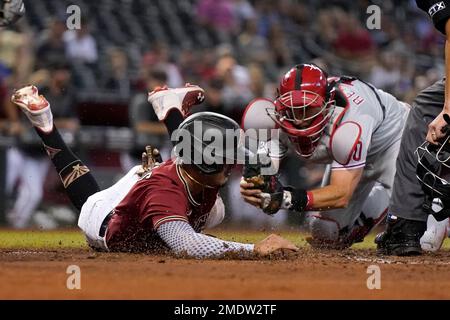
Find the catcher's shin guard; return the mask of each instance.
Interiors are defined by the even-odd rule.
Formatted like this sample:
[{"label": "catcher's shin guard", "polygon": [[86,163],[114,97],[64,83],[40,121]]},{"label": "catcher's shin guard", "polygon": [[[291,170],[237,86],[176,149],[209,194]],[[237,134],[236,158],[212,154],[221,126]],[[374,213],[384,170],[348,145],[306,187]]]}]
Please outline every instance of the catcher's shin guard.
[{"label": "catcher's shin guard", "polygon": [[387,211],[386,210],[381,213],[377,219],[366,217],[363,212],[352,227],[349,226],[341,228],[337,222],[331,219],[318,216],[313,217],[310,223],[310,227],[312,238],[307,240],[313,247],[336,249],[343,249],[351,247],[355,243],[362,242],[367,234],[385,217]]},{"label": "catcher's shin guard", "polygon": [[309,244],[314,248],[323,249],[343,249],[344,247],[340,240],[340,227],[338,222],[330,218],[324,217],[319,214],[314,214],[309,217],[309,228],[311,233],[311,237],[306,239]]}]

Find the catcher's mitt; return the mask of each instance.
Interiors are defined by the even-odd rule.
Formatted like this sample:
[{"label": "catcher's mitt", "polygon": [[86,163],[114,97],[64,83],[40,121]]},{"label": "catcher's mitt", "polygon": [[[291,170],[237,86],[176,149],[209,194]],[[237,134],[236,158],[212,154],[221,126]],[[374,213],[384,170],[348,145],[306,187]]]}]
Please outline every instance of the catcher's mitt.
[{"label": "catcher's mitt", "polygon": [[275,214],[280,208],[283,198],[283,186],[280,182],[277,175],[262,175],[261,172],[262,165],[259,161],[255,164],[247,164],[244,166],[243,177],[247,183],[253,183],[255,189],[259,189],[262,191],[261,198],[263,202],[261,206],[264,212],[270,215]]}]

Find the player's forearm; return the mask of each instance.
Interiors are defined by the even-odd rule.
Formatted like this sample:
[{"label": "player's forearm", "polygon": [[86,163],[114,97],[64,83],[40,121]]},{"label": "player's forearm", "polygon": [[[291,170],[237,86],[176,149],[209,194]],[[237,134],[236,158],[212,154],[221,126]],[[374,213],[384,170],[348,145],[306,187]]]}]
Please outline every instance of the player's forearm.
[{"label": "player's forearm", "polygon": [[198,258],[206,258],[219,257],[229,253],[234,253],[249,254],[253,252],[254,248],[254,244],[246,244],[228,241],[226,241],[202,234],[196,232],[188,223],[181,221],[174,221],[163,224],[158,228],[157,233],[175,254],[182,255],[184,254],[191,257]]},{"label": "player's forearm", "polygon": [[313,211],[316,210],[321,210],[343,208],[347,207],[350,198],[347,191],[343,188],[339,186],[329,185],[324,187],[310,191],[314,200],[312,204],[309,209]]},{"label": "player's forearm", "polygon": [[447,79],[450,79],[450,35],[448,35],[445,44],[445,78],[446,76],[445,85],[445,100],[443,110],[448,113],[450,113],[450,81]]},{"label": "player's forearm", "polygon": [[347,170],[349,169],[341,170],[334,170],[331,172],[329,184],[323,187],[311,191],[312,197],[314,200],[310,210],[322,210],[331,209],[346,208],[350,202],[351,198],[359,183],[364,170],[363,168],[356,168],[358,169]]},{"label": "player's forearm", "polygon": [[[344,188],[332,185],[329,185],[321,188],[309,191],[293,188],[285,188],[284,193],[284,197],[282,208],[288,209],[292,211],[302,212],[305,211],[316,211],[333,209],[344,208],[348,205],[350,197]],[[290,194],[286,198],[286,191]],[[288,201],[284,200],[288,198]]]},{"label": "player's forearm", "polygon": [[450,112],[450,81],[447,80],[450,78],[450,19],[449,19],[446,24],[446,32],[445,53],[445,75],[446,79],[445,84],[445,96],[444,111],[446,112]]},{"label": "player's forearm", "polygon": [[272,214],[276,213],[280,209],[286,209],[292,211],[299,212],[343,208],[347,206],[352,193],[350,188],[339,185],[331,185],[310,191],[300,188],[296,188],[289,186],[284,188],[281,184],[277,184],[271,181],[271,185],[276,185],[275,190],[271,190],[263,192],[259,189],[253,189],[254,182],[243,180],[241,183],[241,192],[245,201],[253,205],[262,208],[265,213]]}]

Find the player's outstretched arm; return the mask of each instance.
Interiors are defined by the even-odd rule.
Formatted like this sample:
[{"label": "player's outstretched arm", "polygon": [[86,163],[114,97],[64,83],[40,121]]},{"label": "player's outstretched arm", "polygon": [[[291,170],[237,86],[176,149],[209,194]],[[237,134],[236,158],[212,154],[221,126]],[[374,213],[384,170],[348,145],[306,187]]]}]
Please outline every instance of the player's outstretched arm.
[{"label": "player's outstretched arm", "polygon": [[274,214],[280,209],[286,209],[298,212],[320,210],[326,210],[346,207],[351,199],[352,195],[362,176],[363,168],[349,170],[345,169],[332,171],[330,185],[309,191],[291,187],[283,187],[275,176],[271,178],[276,182],[270,182],[268,186],[277,186],[274,188],[268,188],[264,187],[264,183],[262,187],[256,187],[254,181],[243,179],[240,185],[240,191],[244,201],[255,206],[263,209],[263,211],[269,214]]},{"label": "player's outstretched arm", "polygon": [[347,207],[358,184],[361,178],[364,168],[358,168],[356,169],[350,169],[336,170],[332,171],[330,179],[330,184],[321,188],[310,190],[314,200],[310,210],[323,210],[328,209],[343,208]]},{"label": "player's outstretched arm", "polygon": [[185,255],[196,258],[209,258],[220,257],[229,254],[237,254],[246,257],[250,256],[254,254],[265,256],[281,249],[285,249],[295,251],[299,250],[296,246],[287,240],[276,235],[271,235],[257,244],[246,244],[222,240],[196,232],[187,222],[179,221],[173,221],[165,223],[158,227],[157,233],[175,254],[180,255]]}]

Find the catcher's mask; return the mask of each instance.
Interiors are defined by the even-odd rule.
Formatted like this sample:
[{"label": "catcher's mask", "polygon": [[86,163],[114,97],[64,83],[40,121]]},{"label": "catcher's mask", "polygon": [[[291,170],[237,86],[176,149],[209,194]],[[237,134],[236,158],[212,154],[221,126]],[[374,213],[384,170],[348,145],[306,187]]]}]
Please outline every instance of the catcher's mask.
[{"label": "catcher's mask", "polygon": [[223,115],[211,112],[200,112],[192,115],[185,119],[180,125],[175,135],[175,140],[176,144],[174,150],[175,154],[183,163],[192,165],[203,174],[210,175],[219,173],[224,171],[227,176],[238,163],[240,159],[244,159],[245,155],[245,151],[243,143],[244,139],[243,131],[237,123],[230,118]]},{"label": "catcher's mask", "polygon": [[434,216],[436,220],[441,221],[450,216],[450,135],[447,135],[441,144],[435,145],[425,142],[417,148],[415,152],[418,160],[416,175],[420,183],[425,194],[425,197],[423,206],[426,211]]},{"label": "catcher's mask", "polygon": [[275,102],[275,110],[269,115],[288,136],[290,140],[294,145],[297,153],[303,157],[310,157],[313,153],[327,125],[330,121],[336,103],[335,99],[335,81],[328,82],[327,73],[317,66],[313,64],[300,64],[289,70],[284,76],[280,82],[278,90],[278,96]]}]

